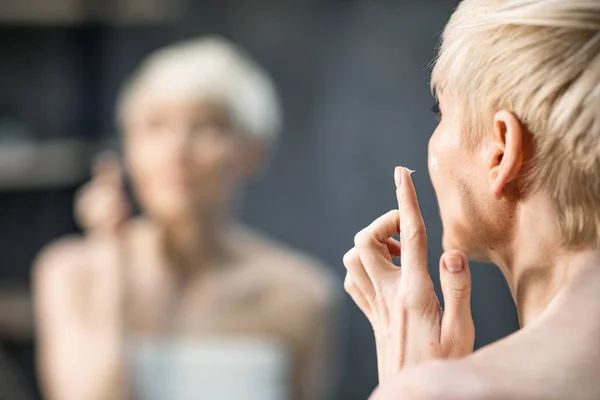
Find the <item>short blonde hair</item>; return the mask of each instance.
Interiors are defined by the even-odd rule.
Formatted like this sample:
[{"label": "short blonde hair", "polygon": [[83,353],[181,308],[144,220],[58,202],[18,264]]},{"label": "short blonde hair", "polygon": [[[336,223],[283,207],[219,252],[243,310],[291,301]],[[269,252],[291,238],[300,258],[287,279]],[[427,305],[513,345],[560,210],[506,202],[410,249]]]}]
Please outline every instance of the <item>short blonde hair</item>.
[{"label": "short blonde hair", "polygon": [[244,133],[256,138],[271,140],[279,133],[281,122],[281,113],[279,100],[274,84],[266,72],[241,49],[226,39],[215,36],[207,36],[174,44],[158,50],[146,58],[138,69],[125,84],[117,103],[117,119],[121,127],[127,119],[132,105],[140,96],[159,96],[163,98],[174,98],[197,99],[216,101],[225,106],[230,113],[233,123]]},{"label": "short blonde hair", "polygon": [[568,246],[600,246],[600,0],[464,0],[455,11],[445,29],[432,75],[432,90],[449,91],[459,102],[467,136],[471,139],[485,133],[493,112],[503,109],[513,112],[531,133],[534,143],[534,153],[524,180],[526,193],[544,189],[555,202],[564,239]]}]

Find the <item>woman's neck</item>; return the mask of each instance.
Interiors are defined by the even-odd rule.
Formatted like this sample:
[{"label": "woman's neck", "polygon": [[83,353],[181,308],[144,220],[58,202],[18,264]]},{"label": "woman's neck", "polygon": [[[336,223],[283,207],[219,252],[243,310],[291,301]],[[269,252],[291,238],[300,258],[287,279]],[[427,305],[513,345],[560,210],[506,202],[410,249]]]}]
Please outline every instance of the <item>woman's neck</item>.
[{"label": "woman's neck", "polygon": [[504,248],[493,251],[490,259],[500,267],[506,278],[517,307],[521,327],[537,319],[559,292],[567,288],[581,272],[591,267],[597,266],[600,259],[600,250],[587,248],[569,249],[562,244],[557,215],[551,203],[541,196],[533,196],[520,205],[517,212],[517,222],[511,241]]},{"label": "woman's neck", "polygon": [[160,239],[170,265],[184,275],[201,270],[210,264],[227,256],[226,233],[229,221],[216,212],[210,213],[182,216],[164,223],[160,231]]}]

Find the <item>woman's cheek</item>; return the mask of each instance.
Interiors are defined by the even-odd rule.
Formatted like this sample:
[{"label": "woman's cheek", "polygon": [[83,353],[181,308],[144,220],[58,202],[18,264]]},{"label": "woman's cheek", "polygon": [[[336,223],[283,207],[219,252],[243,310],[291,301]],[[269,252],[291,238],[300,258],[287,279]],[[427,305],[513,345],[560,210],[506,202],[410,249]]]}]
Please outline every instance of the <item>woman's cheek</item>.
[{"label": "woman's cheek", "polygon": [[429,140],[428,153],[428,167],[430,175],[433,181],[435,175],[439,168],[439,159],[437,154],[438,142],[438,137],[439,135],[437,129],[436,130]]},{"label": "woman's cheek", "polygon": [[437,156],[434,151],[430,153],[429,162],[429,167],[430,171],[434,172],[438,170],[439,166],[439,161]]},{"label": "woman's cheek", "polygon": [[431,181],[435,190],[436,190],[436,195],[439,188],[439,180],[440,178],[438,170],[439,168],[439,160],[438,156],[435,151],[429,151],[428,168]]},{"label": "woman's cheek", "polygon": [[428,155],[428,170],[434,188],[439,198],[442,193],[440,193],[447,184],[447,177],[445,171],[441,168],[447,164],[449,155],[448,151],[449,149],[445,146],[443,132],[437,131],[435,133],[430,140]]}]

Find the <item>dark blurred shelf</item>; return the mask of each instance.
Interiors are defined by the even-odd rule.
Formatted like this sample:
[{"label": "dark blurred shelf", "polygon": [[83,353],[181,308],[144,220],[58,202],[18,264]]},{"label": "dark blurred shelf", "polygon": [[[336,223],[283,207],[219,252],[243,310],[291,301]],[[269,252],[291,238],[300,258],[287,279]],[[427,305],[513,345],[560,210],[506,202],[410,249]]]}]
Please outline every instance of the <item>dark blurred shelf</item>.
[{"label": "dark blurred shelf", "polygon": [[174,22],[179,12],[180,0],[3,0],[0,3],[0,25],[27,26],[74,26],[90,24],[127,25],[162,25]]},{"label": "dark blurred shelf", "polygon": [[85,178],[89,170],[90,159],[97,149],[98,145],[75,139],[55,139],[46,141],[32,142],[18,142],[0,141],[0,190],[6,191],[60,187],[66,187],[78,184]]}]

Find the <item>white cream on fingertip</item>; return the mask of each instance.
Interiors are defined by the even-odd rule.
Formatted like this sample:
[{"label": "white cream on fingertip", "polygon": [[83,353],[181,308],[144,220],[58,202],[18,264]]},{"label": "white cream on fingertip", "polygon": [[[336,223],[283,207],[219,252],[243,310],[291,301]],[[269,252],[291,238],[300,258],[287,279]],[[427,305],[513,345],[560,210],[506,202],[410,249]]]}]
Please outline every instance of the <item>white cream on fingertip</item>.
[{"label": "white cream on fingertip", "polygon": [[408,172],[409,176],[413,174],[415,171],[405,167],[403,167],[397,166],[399,167],[395,167],[394,174],[394,178],[396,186],[396,187],[400,187],[402,183],[402,169],[406,170]]}]

